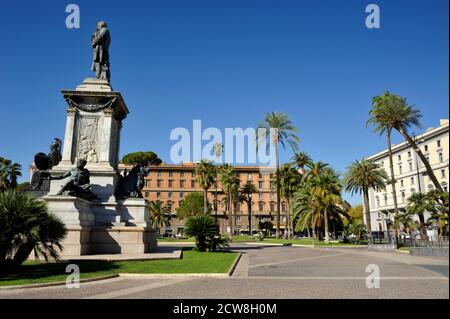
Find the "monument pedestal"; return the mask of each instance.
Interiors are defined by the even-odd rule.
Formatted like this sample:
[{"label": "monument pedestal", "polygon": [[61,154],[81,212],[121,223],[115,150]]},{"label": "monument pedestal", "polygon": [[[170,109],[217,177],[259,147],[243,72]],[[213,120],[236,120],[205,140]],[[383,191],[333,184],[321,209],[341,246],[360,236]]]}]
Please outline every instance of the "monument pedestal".
[{"label": "monument pedestal", "polygon": [[49,194],[43,198],[47,203],[50,211],[61,219],[65,224],[68,230],[68,234],[62,244],[64,248],[62,255],[111,254],[115,253],[138,254],[149,252],[156,247],[156,234],[149,226],[149,211],[144,199],[138,198],[117,199],[115,195],[120,179],[118,168],[119,160],[120,131],[122,126],[122,121],[129,112],[120,93],[113,91],[107,81],[95,79],[87,79],[74,91],[62,90],[63,95],[68,104],[66,126],[62,159],[49,173],[54,177],[63,174],[75,166],[80,158],[87,161],[86,168],[90,173],[90,182],[93,193],[98,197],[94,201],[70,196],[56,195],[63,185],[69,178],[61,180],[51,179]]}]

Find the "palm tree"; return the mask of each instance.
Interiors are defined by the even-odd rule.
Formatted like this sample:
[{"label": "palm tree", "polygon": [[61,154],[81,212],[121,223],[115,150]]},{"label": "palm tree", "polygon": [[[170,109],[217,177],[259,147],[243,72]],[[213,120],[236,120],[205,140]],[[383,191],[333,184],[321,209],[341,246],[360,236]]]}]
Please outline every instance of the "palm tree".
[{"label": "palm tree", "polygon": [[223,190],[226,194],[226,205],[228,208],[228,213],[230,233],[230,239],[233,234],[232,201],[232,192],[235,187],[236,183],[239,185],[238,178],[236,174],[233,166],[229,164],[224,164],[220,169],[219,173],[220,177],[220,180]]},{"label": "palm tree", "polygon": [[305,152],[297,152],[299,153],[295,153],[292,159],[293,163],[299,168],[300,174],[302,174],[302,176],[305,172],[305,166],[309,165],[314,162],[313,161],[310,155]]},{"label": "palm tree", "polygon": [[205,160],[201,160],[199,164],[198,163],[195,169],[195,172],[197,180],[204,192],[204,214],[208,213],[207,212],[207,206],[208,201],[207,196],[207,192],[215,182],[217,173],[214,165],[209,161]]},{"label": "palm tree", "polygon": [[326,163],[321,161],[317,161],[319,162],[310,162],[306,164],[307,169],[308,168],[303,175],[303,180],[306,181],[318,176],[325,168],[329,166],[330,165]]},{"label": "palm tree", "polygon": [[[213,202],[214,204],[215,218],[217,222],[218,197],[217,194],[218,181],[217,180],[218,175],[216,170],[214,185],[215,185],[214,201]],[[219,163],[219,161],[222,155],[223,151],[223,144],[219,142],[214,144],[214,154],[216,158],[216,162]]]},{"label": "palm tree", "polygon": [[330,241],[329,232],[329,228],[328,224],[329,220],[329,210],[331,207],[339,205],[342,201],[340,196],[342,187],[339,178],[338,174],[331,168],[326,168],[323,172],[313,179],[313,188],[312,192],[320,206],[323,213],[324,219],[325,237],[325,241],[328,245]]},{"label": "palm tree", "polygon": [[275,150],[276,168],[277,192],[277,216],[276,237],[280,239],[280,219],[281,215],[280,210],[281,200],[280,202],[279,171],[279,143],[285,150],[286,143],[290,145],[294,152],[297,150],[299,139],[296,133],[299,132],[289,119],[288,115],[284,113],[270,112],[272,113],[266,113],[263,121],[258,124],[257,146],[264,142],[273,144]]},{"label": "palm tree", "polygon": [[425,222],[424,213],[427,211],[432,211],[434,207],[430,204],[429,199],[426,194],[420,193],[413,193],[408,197],[407,202],[407,212],[411,214],[415,214],[418,215],[419,219],[420,226],[420,230],[423,236],[425,233]]},{"label": "palm tree", "polygon": [[[281,166],[280,169],[280,191],[281,197],[285,199],[287,208],[285,223],[285,235],[290,239],[292,235],[291,228],[292,230],[291,213],[290,204],[292,197],[296,190],[300,187],[301,181],[301,173],[296,170],[293,165],[288,163]],[[296,154],[301,154],[300,152]],[[276,186],[276,180],[275,183]]]},{"label": "palm tree", "polygon": [[413,138],[409,135],[408,131],[410,127],[422,128],[420,121],[422,116],[420,110],[416,109],[414,105],[408,105],[406,98],[396,95],[392,95],[386,91],[383,97],[376,100],[380,103],[383,110],[383,121],[389,124],[390,127],[398,131],[415,151],[423,163],[430,179],[433,183],[436,189],[443,191],[442,187],[435,175],[433,170],[430,165],[428,160],[417,145]]},{"label": "palm tree", "polygon": [[161,201],[159,200],[155,200],[157,201],[152,201],[148,202],[148,205],[150,213],[150,218],[152,225],[152,230],[156,230],[162,227],[170,226],[171,217],[170,212],[170,208]]},{"label": "palm tree", "polygon": [[385,190],[386,186],[385,181],[389,179],[384,169],[379,167],[377,164],[370,160],[366,159],[359,160],[361,161],[355,160],[347,169],[347,171],[343,178],[343,183],[346,191],[351,192],[352,195],[356,193],[363,194],[364,208],[365,212],[367,229],[369,238],[371,237],[371,222],[369,198],[369,190],[373,189],[377,191]]},{"label": "palm tree", "polygon": [[28,193],[15,190],[7,190],[0,193],[0,268],[15,268],[21,265],[29,256],[34,249],[36,257],[42,256],[46,261],[50,257],[59,261],[59,251],[63,249],[62,242],[66,235],[67,231],[62,221],[54,215],[49,213],[46,202],[36,198]]},{"label": "palm tree", "polygon": [[17,163],[12,163],[11,160],[6,159],[2,157],[0,157],[0,191],[7,189],[15,188],[17,185],[17,177],[22,176],[21,171],[21,165]]},{"label": "palm tree", "polygon": [[296,221],[295,226],[295,231],[299,231],[308,230],[308,235],[310,227],[312,230],[312,237],[314,241],[316,238],[316,229],[322,225],[323,218],[322,217],[316,200],[313,193],[313,189],[311,183],[307,182],[302,184],[299,190],[295,192],[291,203],[292,217],[293,220]]},{"label": "palm tree", "polygon": [[214,241],[214,237],[218,234],[218,226],[215,220],[211,216],[205,215],[198,215],[190,217],[186,222],[185,229],[185,234],[190,237],[195,237],[196,241],[196,246],[197,250],[204,252],[209,248],[213,251],[215,247],[211,247],[211,242]]},{"label": "palm tree", "polygon": [[252,228],[251,218],[252,206],[252,195],[256,193],[257,193],[257,191],[256,187],[252,181],[248,181],[241,187],[240,191],[241,197],[242,195],[242,200],[247,203],[248,209],[248,220],[249,230],[249,234],[253,239]]},{"label": "palm tree", "polygon": [[393,163],[391,136],[393,127],[391,117],[389,110],[392,109],[392,105],[396,103],[396,98],[389,93],[390,92],[385,92],[383,96],[377,96],[373,98],[372,103],[372,108],[369,113],[369,118],[365,126],[372,124],[374,127],[374,131],[381,135],[386,134],[388,149],[390,172],[390,183],[392,187],[392,192],[394,208],[394,214],[397,215],[398,213],[398,205],[397,200],[394,170]]},{"label": "palm tree", "polygon": [[301,184],[301,186],[294,194],[291,206],[293,218],[297,221],[295,230],[300,231],[305,229],[312,228],[313,232],[313,238],[316,239],[316,229],[324,227],[325,233],[325,241],[329,244],[329,231],[328,222],[330,217],[330,213],[333,214],[334,218],[338,218],[344,211],[339,207],[345,204],[341,198],[341,186],[338,174],[331,168],[325,168],[319,175],[312,177],[307,181]]}]

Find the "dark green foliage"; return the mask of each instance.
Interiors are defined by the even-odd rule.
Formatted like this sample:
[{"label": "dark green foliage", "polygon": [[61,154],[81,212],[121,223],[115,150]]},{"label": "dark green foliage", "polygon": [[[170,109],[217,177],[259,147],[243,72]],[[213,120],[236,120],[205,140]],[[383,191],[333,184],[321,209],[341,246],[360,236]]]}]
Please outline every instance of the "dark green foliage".
[{"label": "dark green foliage", "polygon": [[62,221],[58,218],[48,212],[46,203],[39,199],[34,198],[32,195],[13,190],[8,190],[4,192],[0,192],[0,268],[12,268],[20,266],[28,257],[33,250],[38,257],[43,257],[46,261],[50,257],[57,260],[59,259],[59,254],[58,250],[62,250],[61,242],[66,235],[67,231]]},{"label": "dark green foliage", "polygon": [[138,164],[142,166],[155,165],[159,165],[163,162],[162,161],[158,156],[156,153],[149,151],[145,152],[139,151],[140,152],[135,152],[127,154],[122,158],[122,162],[126,165],[134,165]]},{"label": "dark green foliage", "polygon": [[[201,214],[204,214],[204,201],[203,194],[198,192],[190,193],[180,201],[180,204],[176,211],[178,219],[182,219]],[[210,213],[211,209],[209,202],[207,202],[207,212]]]},{"label": "dark green foliage", "polygon": [[258,224],[258,228],[261,230],[263,238],[265,238],[269,236],[270,232],[273,228],[273,223],[270,221],[265,221],[263,222],[259,222]]},{"label": "dark green foliage", "polygon": [[198,216],[193,216],[188,219],[185,225],[185,234],[190,237],[195,237],[196,241],[196,249],[199,251],[214,251],[218,249],[223,247],[228,246],[228,239],[224,239],[220,237],[218,224],[216,222],[214,218],[208,215],[196,215]]},{"label": "dark green foliage", "polygon": [[12,189],[16,187],[17,185],[17,177],[22,176],[21,171],[21,165],[17,163],[12,163],[12,161],[2,157],[0,157],[0,191],[2,191],[8,189]]}]

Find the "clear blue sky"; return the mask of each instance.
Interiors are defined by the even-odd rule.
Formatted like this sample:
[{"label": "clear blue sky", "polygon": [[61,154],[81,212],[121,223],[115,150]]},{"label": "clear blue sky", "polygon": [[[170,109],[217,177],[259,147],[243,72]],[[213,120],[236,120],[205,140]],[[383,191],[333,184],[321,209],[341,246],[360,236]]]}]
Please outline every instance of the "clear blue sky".
[{"label": "clear blue sky", "polygon": [[[81,8],[81,29],[65,28],[65,8],[69,1],[17,1],[2,2],[0,6],[0,101],[1,113],[0,136],[0,155],[24,165],[24,180],[28,178],[26,170],[36,152],[47,151],[53,138],[64,136],[66,106],[59,89],[73,89],[85,78],[94,74],[89,71],[92,56],[89,41],[98,19],[107,21],[112,35],[111,54],[112,87],[121,92],[131,111],[122,130],[121,155],[135,150],[154,150],[164,161],[170,161],[169,154],[172,143],[169,139],[170,131],[177,126],[191,128],[193,119],[202,119],[204,127],[211,126],[219,128],[255,126],[265,113],[273,110],[286,112],[298,128],[301,141],[300,148],[312,155],[314,159],[329,162],[342,173],[351,161],[385,149],[385,140],[364,127],[372,97],[386,90],[405,96],[422,110],[424,127],[437,126],[440,118],[448,118],[449,77],[448,0],[416,0],[362,1],[358,0],[288,1],[243,0],[75,1]],[[374,2],[381,7],[381,29],[366,29],[365,24],[365,6]],[[290,150],[281,154],[282,162],[292,157]],[[359,202],[361,198],[355,197],[350,202]],[[395,136],[394,143],[402,140]]]}]

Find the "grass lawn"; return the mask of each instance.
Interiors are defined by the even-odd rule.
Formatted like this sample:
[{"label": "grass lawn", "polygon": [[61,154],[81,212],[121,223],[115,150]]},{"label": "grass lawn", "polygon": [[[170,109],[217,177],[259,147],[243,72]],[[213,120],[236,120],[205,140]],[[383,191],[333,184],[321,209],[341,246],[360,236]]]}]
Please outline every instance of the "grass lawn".
[{"label": "grass lawn", "polygon": [[399,247],[398,249],[402,251],[408,251],[409,253],[409,247]]},{"label": "grass lawn", "polygon": [[[124,273],[163,274],[194,273],[227,273],[238,254],[233,252],[208,252],[202,253],[188,248],[183,250],[182,259],[159,260],[137,261],[117,261],[113,262],[99,261],[88,261],[76,262],[80,269],[80,275],[81,279]],[[50,282],[65,281],[68,274],[64,273],[68,262],[57,263],[53,262],[51,263],[28,261],[20,267],[18,272],[11,274],[0,274],[0,286],[19,285]]]}]

